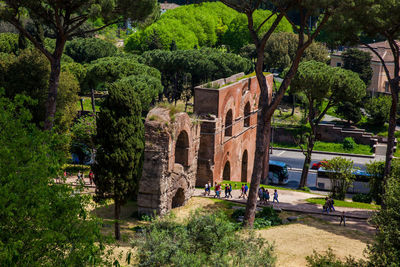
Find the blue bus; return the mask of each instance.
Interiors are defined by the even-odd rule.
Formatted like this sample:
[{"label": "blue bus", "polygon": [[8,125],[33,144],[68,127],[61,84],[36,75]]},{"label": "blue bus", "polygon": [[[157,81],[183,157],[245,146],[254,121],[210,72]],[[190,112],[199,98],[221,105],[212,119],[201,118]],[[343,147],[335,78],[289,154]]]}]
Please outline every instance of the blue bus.
[{"label": "blue bus", "polygon": [[[349,193],[362,193],[366,194],[370,192],[369,182],[371,175],[365,171],[359,170],[354,170],[353,173],[355,175],[355,179],[353,182],[352,186],[349,187],[347,191]],[[334,172],[330,170],[326,170],[322,167],[320,167],[317,172],[316,187],[317,189],[322,190],[326,190],[330,191],[332,188],[331,180],[329,177],[329,172]]]}]

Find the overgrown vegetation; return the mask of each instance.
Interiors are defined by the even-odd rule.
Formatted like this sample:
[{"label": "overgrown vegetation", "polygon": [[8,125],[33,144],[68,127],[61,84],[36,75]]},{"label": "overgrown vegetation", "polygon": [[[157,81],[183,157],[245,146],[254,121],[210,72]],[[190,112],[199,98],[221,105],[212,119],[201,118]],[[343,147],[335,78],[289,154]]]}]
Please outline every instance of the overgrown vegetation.
[{"label": "overgrown vegetation", "polygon": [[[372,149],[371,147],[367,145],[355,144],[353,149],[352,150],[344,149],[343,144],[338,143],[334,143],[318,141],[315,143],[314,150],[317,151],[335,152],[344,153],[358,154],[365,155],[372,155]],[[273,147],[288,148],[297,149],[301,149],[298,145],[286,143],[276,143],[276,142],[272,144]]]},{"label": "overgrown vegetation", "polygon": [[274,256],[273,246],[263,239],[255,235],[254,232],[246,230],[239,232],[236,223],[232,223],[224,213],[205,214],[198,211],[191,215],[186,224],[179,224],[167,217],[155,220],[150,225],[146,227],[143,233],[138,235],[132,242],[133,246],[137,249],[136,259],[140,266],[164,266],[168,265],[185,266],[275,266],[276,257]]}]

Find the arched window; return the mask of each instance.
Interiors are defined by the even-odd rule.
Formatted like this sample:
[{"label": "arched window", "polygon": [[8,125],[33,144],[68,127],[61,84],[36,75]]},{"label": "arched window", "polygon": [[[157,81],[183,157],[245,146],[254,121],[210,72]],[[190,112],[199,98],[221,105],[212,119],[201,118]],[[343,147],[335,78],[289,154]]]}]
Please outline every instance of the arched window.
[{"label": "arched window", "polygon": [[241,182],[247,182],[247,177],[248,161],[248,155],[247,150],[245,150],[242,157],[242,161],[241,176]]},{"label": "arched window", "polygon": [[225,136],[232,136],[232,110],[230,109],[227,113],[225,119]]},{"label": "arched window", "polygon": [[251,103],[247,102],[244,109],[244,127],[249,127],[250,125],[250,104]]},{"label": "arched window", "polygon": [[226,161],[223,172],[223,180],[230,181],[231,177],[230,176],[230,162],[228,161]]},{"label": "arched window", "polygon": [[175,151],[175,163],[178,163],[184,166],[188,166],[189,164],[188,160],[189,148],[189,144],[188,135],[186,131],[181,131],[181,132],[178,137],[176,144]]}]

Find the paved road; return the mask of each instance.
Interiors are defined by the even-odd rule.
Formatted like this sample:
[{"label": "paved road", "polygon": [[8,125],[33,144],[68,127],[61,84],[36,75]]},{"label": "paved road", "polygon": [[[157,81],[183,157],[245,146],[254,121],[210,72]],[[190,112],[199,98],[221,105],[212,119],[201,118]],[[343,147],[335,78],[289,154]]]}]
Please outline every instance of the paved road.
[{"label": "paved road", "polygon": [[[298,188],[300,180],[301,174],[301,170],[303,167],[304,160],[304,156],[301,152],[280,150],[273,150],[273,154],[270,155],[270,159],[284,162],[288,165],[289,169],[289,177],[288,184],[284,187],[294,188]],[[354,166],[359,168],[363,170],[366,168],[365,164],[376,159],[357,157],[344,157],[350,159],[354,161]],[[313,154],[312,159],[311,165],[316,162],[326,159],[330,159],[336,156],[335,155],[325,154]],[[307,186],[312,189],[315,189],[316,181],[316,175],[315,171],[310,171],[308,177],[307,182]]]},{"label": "paved road", "polygon": [[[277,150],[273,150],[273,154],[270,155],[270,159],[285,162],[289,167],[302,169],[304,161],[304,155],[300,152],[293,151]],[[353,157],[341,156],[342,157],[348,158],[354,161],[354,165],[361,169],[365,169],[365,164],[369,162],[375,160],[370,158],[357,157]],[[328,154],[320,154],[314,153],[312,156],[312,160],[311,165],[316,162],[326,159],[330,159],[337,156]]]}]

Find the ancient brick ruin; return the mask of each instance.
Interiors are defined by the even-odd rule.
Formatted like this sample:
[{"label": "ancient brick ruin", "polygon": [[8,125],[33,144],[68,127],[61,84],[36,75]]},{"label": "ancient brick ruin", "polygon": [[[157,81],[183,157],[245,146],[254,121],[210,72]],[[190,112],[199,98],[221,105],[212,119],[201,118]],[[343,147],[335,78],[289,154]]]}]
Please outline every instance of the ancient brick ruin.
[{"label": "ancient brick ruin", "polygon": [[197,159],[200,137],[200,125],[193,120],[185,113],[181,113],[170,115],[170,110],[162,108],[155,108],[150,111],[146,119],[145,126],[145,147],[143,171],[142,178],[139,185],[138,204],[138,209],[139,213],[144,214],[153,215],[154,211],[158,214],[164,214],[172,208],[184,205],[192,195],[195,187],[197,166]]},{"label": "ancient brick ruin", "polygon": [[[170,111],[162,108],[156,108],[150,111],[146,119],[145,126],[146,131],[145,136],[146,140],[143,173],[140,185],[138,199],[138,207],[139,213],[151,214],[155,211],[159,214],[164,214],[172,208],[183,205],[193,194],[195,185],[203,187],[207,182],[219,182],[224,180],[248,182],[251,178],[254,160],[257,118],[260,89],[256,77],[242,78],[245,74],[241,73],[228,78],[215,81],[195,88],[194,103],[194,111],[196,119],[191,118],[185,113],[180,113],[170,116]],[[272,96],[273,76],[271,74],[266,76],[270,100]]]}]

